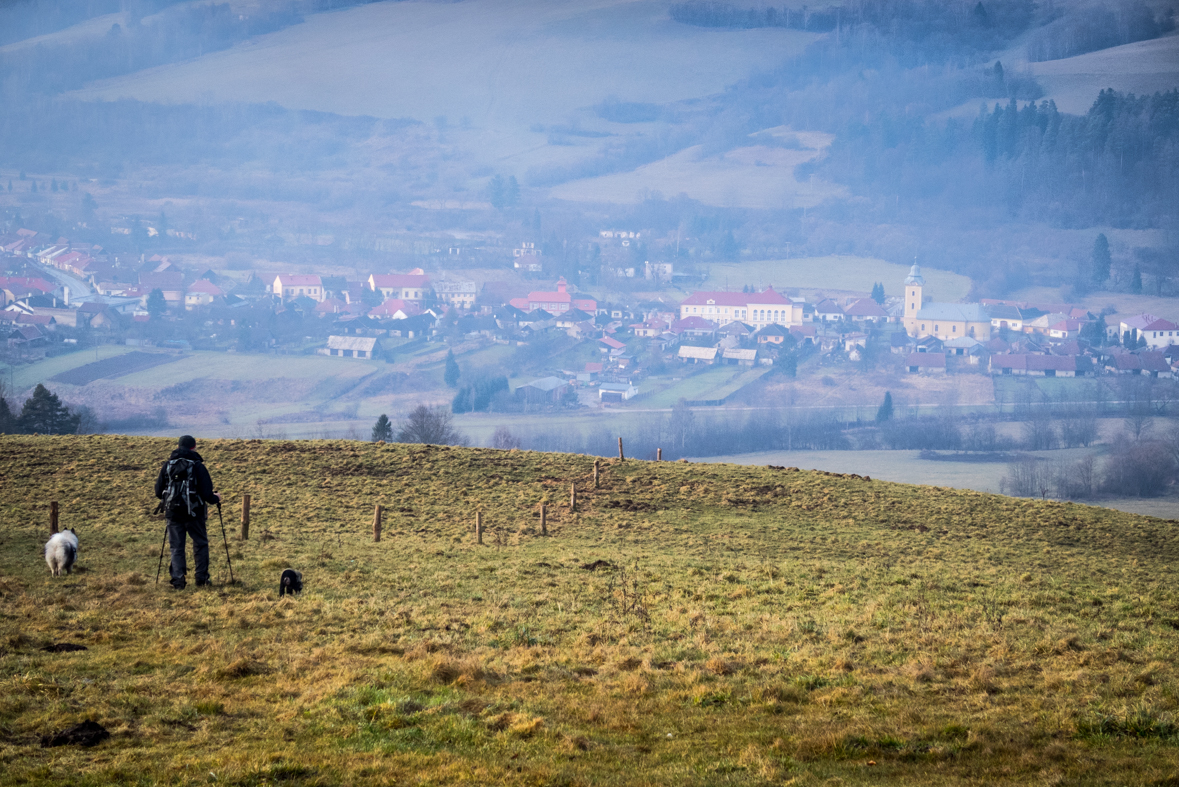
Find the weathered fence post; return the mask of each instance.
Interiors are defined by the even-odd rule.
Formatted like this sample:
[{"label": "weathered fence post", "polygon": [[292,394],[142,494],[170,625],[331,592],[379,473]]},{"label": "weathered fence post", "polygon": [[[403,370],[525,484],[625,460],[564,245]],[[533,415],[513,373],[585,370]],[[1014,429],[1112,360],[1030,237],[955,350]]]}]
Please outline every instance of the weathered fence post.
[{"label": "weathered fence post", "polygon": [[595,458],[593,469],[593,488],[596,490],[599,486],[599,476],[600,460]]},{"label": "weathered fence post", "polygon": [[571,485],[571,493],[570,504],[572,512],[576,512],[577,508],[577,497],[576,484],[574,481]]},{"label": "weathered fence post", "polygon": [[58,533],[59,513],[59,506],[57,501],[51,501],[50,506],[50,534],[52,535]]},{"label": "weathered fence post", "polygon": [[661,448],[657,448],[657,454],[656,461],[661,461],[662,459],[662,450]]},{"label": "weathered fence post", "polygon": [[547,535],[547,515],[545,502],[540,502],[540,526],[542,535]]},{"label": "weathered fence post", "polygon": [[475,531],[477,540],[477,544],[482,545],[483,543],[483,538],[482,515],[481,511],[477,511],[475,515]]},{"label": "weathered fence post", "polygon": [[619,457],[620,461],[624,459],[623,440],[620,436],[618,439],[618,445]]},{"label": "weathered fence post", "polygon": [[382,522],[382,506],[378,504],[375,507],[373,523],[372,527],[373,531],[373,542],[380,542],[381,538]]},{"label": "weathered fence post", "polygon": [[251,496],[248,493],[243,495],[241,521],[241,540],[248,540],[249,534]]}]

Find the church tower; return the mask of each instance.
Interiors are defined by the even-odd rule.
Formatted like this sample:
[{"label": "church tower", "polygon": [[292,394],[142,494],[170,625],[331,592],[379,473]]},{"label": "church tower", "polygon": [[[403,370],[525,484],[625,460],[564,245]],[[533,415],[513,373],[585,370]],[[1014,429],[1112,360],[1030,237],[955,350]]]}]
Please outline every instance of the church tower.
[{"label": "church tower", "polygon": [[906,331],[910,336],[917,336],[917,314],[921,310],[923,302],[923,287],[925,282],[920,272],[919,266],[915,263],[912,267],[909,274],[905,279],[903,324]]}]

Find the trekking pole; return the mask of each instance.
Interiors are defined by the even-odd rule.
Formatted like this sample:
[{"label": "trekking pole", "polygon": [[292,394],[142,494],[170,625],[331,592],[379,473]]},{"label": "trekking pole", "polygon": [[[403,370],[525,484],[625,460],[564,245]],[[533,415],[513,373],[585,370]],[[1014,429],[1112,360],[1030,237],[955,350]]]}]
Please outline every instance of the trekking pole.
[{"label": "trekking pole", "polygon": [[218,500],[217,505],[218,514],[223,536],[223,541],[226,553],[230,576],[231,584],[235,583],[232,570],[232,566],[226,533],[224,526],[221,510],[221,504]]},{"label": "trekking pole", "polygon": [[160,554],[157,571],[156,584],[158,585],[159,580],[162,569],[162,561],[168,537],[167,524],[165,526],[163,540],[161,546]]}]

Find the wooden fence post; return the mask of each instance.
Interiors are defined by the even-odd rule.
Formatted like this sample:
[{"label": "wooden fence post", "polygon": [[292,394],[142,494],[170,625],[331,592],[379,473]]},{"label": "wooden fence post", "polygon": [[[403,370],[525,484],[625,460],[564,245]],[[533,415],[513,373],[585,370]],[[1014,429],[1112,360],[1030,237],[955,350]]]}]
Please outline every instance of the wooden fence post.
[{"label": "wooden fence post", "polygon": [[593,469],[593,488],[596,490],[599,486],[599,476],[600,460],[595,458]]},{"label": "wooden fence post", "polygon": [[661,448],[657,448],[657,456],[656,461],[661,461],[662,459],[662,450]]},{"label": "wooden fence post", "polygon": [[571,494],[570,503],[572,512],[576,512],[577,508],[577,499],[576,484],[574,481],[571,485]]},{"label": "wooden fence post", "polygon": [[52,535],[58,533],[59,515],[59,506],[57,501],[51,501],[50,506],[50,534]]},{"label": "wooden fence post", "polygon": [[380,542],[381,538],[382,522],[382,507],[378,503],[375,507],[373,523],[372,527],[373,531],[373,542]]},{"label": "wooden fence post", "polygon": [[248,493],[243,495],[241,521],[241,540],[248,540],[250,519],[250,507],[251,497]]},{"label": "wooden fence post", "polygon": [[618,439],[618,443],[619,457],[620,461],[624,460],[623,440],[620,436]]},{"label": "wooden fence post", "polygon": [[477,511],[475,517],[475,531],[477,540],[477,544],[482,545],[483,541],[482,512]]},{"label": "wooden fence post", "polygon": [[547,535],[547,529],[546,506],[544,502],[540,502],[540,526],[542,535]]}]

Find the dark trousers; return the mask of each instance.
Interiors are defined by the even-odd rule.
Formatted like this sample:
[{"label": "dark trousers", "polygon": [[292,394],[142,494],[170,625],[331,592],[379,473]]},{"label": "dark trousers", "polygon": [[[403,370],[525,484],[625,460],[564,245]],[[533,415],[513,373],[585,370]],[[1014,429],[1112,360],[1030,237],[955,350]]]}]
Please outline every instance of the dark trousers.
[{"label": "dark trousers", "polygon": [[171,551],[171,561],[170,565],[171,583],[174,587],[181,588],[185,587],[187,570],[186,557],[186,535],[192,538],[195,569],[195,577],[197,585],[203,585],[209,583],[209,547],[205,516],[193,517],[175,517],[168,520],[167,532]]}]

